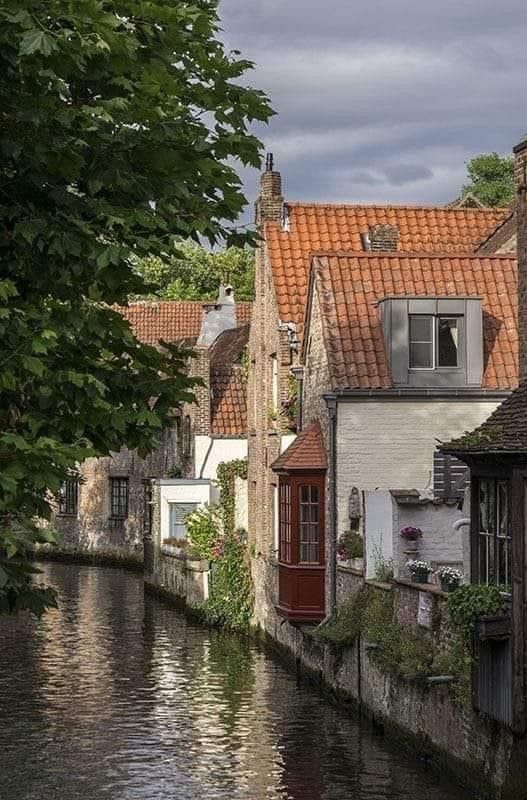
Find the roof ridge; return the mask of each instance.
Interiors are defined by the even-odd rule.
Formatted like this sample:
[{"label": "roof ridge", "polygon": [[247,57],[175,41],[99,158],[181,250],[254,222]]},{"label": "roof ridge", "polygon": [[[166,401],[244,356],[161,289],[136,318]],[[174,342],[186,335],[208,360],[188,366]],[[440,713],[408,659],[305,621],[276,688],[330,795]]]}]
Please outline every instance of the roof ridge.
[{"label": "roof ridge", "polygon": [[[292,201],[284,200],[284,204],[289,207],[339,208],[384,208],[422,210],[441,210],[450,213],[460,214],[473,213],[489,213],[498,214],[511,209],[507,206],[476,208],[454,208],[439,204],[429,204],[409,203],[405,204],[391,203],[360,203],[340,202]],[[275,225],[280,223],[275,221]]]},{"label": "roof ridge", "polygon": [[421,259],[425,258],[430,259],[450,259],[465,260],[469,259],[478,261],[485,260],[510,260],[517,261],[517,256],[505,253],[480,254],[476,253],[463,253],[439,251],[438,252],[420,251],[392,251],[328,250],[312,251],[309,259],[333,257],[342,258],[395,258],[408,257]]}]

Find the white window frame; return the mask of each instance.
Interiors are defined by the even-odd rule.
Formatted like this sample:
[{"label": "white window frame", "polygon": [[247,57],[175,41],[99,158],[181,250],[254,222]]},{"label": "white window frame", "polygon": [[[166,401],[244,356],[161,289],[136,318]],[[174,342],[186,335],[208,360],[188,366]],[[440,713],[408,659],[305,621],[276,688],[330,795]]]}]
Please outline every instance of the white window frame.
[{"label": "white window frame", "polygon": [[[450,314],[417,314],[413,313],[409,315],[408,332],[408,367],[410,371],[425,371],[448,370],[460,369],[460,359],[459,355],[460,343],[460,326],[458,322],[462,317],[462,315]],[[411,365],[411,345],[420,343],[425,344],[429,342],[413,342],[410,337],[411,321],[413,317],[429,318],[432,319],[432,366],[428,367],[419,367]],[[452,319],[456,320],[456,327],[458,335],[457,350],[457,366],[438,366],[438,328],[440,319]]]}]

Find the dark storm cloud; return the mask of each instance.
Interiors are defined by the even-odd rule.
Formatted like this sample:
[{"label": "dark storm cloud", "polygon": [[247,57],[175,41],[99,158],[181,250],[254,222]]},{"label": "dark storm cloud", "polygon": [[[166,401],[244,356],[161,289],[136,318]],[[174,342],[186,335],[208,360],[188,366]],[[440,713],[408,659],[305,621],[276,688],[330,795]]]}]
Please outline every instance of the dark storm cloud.
[{"label": "dark storm cloud", "polygon": [[[506,153],[527,129],[526,87],[527,83],[527,5],[526,0],[441,0],[372,0],[368,3],[346,0],[223,0],[220,6],[226,44],[239,49],[257,65],[249,81],[269,92],[277,115],[269,126],[258,131],[267,148],[273,150],[284,180],[286,196],[291,199],[342,200],[353,202],[444,202],[456,196],[465,178],[465,162],[476,153],[494,150]],[[253,199],[258,176],[246,173],[247,193]]]}]

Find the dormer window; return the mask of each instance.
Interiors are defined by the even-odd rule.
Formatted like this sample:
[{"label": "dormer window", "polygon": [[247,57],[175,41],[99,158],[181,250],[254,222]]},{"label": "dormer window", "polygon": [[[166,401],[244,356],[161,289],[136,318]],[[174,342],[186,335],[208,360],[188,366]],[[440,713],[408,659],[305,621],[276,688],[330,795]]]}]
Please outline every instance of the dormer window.
[{"label": "dormer window", "polygon": [[480,298],[458,297],[392,297],[379,302],[384,336],[391,377],[394,386],[451,388],[467,386],[480,387],[483,373],[483,318]]},{"label": "dormer window", "polygon": [[460,366],[460,323],[459,317],[449,316],[409,315],[409,369],[415,369],[432,370],[438,368],[456,368]]}]

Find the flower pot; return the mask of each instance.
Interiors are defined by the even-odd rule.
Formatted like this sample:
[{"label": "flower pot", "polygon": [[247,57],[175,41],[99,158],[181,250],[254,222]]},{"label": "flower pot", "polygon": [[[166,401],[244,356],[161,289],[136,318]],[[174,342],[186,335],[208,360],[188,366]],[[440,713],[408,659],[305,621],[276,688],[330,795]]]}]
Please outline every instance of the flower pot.
[{"label": "flower pot", "polygon": [[426,584],[428,583],[429,573],[419,572],[415,572],[417,573],[411,573],[412,582],[422,584]]},{"label": "flower pot", "polygon": [[420,543],[418,539],[412,540],[403,539],[404,543],[404,553],[417,553],[419,549],[419,545]]},{"label": "flower pot", "polygon": [[454,591],[459,588],[460,584],[459,582],[452,582],[441,580],[441,590],[446,593],[450,593]]},{"label": "flower pot", "polygon": [[364,558],[362,557],[351,558],[351,568],[357,571],[362,572],[364,571]]}]

